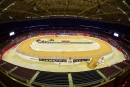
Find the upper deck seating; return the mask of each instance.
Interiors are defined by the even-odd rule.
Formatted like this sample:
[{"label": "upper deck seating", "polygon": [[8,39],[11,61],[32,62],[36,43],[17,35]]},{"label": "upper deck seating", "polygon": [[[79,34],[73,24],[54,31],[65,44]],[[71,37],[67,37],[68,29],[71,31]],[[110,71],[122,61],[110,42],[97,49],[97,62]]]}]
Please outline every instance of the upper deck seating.
[{"label": "upper deck seating", "polygon": [[65,34],[65,31],[63,30],[59,30],[58,33],[61,34]]},{"label": "upper deck seating", "polygon": [[65,33],[66,34],[70,34],[70,30],[66,30]]}]

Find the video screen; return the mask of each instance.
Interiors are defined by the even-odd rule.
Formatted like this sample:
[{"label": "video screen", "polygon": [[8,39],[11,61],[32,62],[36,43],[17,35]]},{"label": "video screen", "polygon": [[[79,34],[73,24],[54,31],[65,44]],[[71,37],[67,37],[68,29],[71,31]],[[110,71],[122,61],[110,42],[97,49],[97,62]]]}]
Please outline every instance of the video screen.
[{"label": "video screen", "polygon": [[8,34],[11,36],[12,36],[16,33],[13,31]]},{"label": "video screen", "polygon": [[114,35],[114,36],[119,37],[119,34],[115,32]]}]

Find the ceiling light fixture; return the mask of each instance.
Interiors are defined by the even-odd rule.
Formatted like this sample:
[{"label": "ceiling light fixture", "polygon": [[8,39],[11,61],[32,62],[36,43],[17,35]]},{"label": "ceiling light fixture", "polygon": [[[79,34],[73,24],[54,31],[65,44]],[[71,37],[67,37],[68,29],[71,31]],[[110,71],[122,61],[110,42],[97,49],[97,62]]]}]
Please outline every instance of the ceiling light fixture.
[{"label": "ceiling light fixture", "polygon": [[6,10],[12,6],[15,5],[16,2],[15,2],[11,4],[4,9],[3,8],[2,12]]},{"label": "ceiling light fixture", "polygon": [[120,8],[118,6],[117,9],[119,9],[123,14],[127,15],[127,13]]},{"label": "ceiling light fixture", "polygon": [[37,11],[36,4],[36,3],[35,1],[33,9],[36,11]]},{"label": "ceiling light fixture", "polygon": [[129,16],[128,21],[130,21],[130,17]]},{"label": "ceiling light fixture", "polygon": [[99,13],[100,11],[100,5],[98,3],[98,9],[96,13]]},{"label": "ceiling light fixture", "polygon": [[116,21],[121,21],[121,18],[120,18]]},{"label": "ceiling light fixture", "polygon": [[125,2],[127,1],[123,0],[123,2],[130,10],[130,6]]},{"label": "ceiling light fixture", "polygon": [[2,0],[0,3],[1,4],[6,0]]},{"label": "ceiling light fixture", "polygon": [[9,15],[9,18],[12,19],[14,18]]}]

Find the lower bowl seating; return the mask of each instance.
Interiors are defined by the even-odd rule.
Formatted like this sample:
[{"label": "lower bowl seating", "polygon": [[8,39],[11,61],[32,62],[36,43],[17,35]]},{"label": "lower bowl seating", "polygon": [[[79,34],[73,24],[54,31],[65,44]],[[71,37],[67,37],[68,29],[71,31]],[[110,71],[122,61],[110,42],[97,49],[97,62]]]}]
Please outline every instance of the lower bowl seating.
[{"label": "lower bowl seating", "polygon": [[36,79],[35,78],[34,84],[38,84],[51,85],[56,85],[60,86],[64,85],[65,87],[65,85],[68,86],[69,85],[68,78],[68,74],[66,73],[60,73],[46,72],[42,72],[44,71],[40,72]]},{"label": "lower bowl seating", "polygon": [[121,71],[115,67],[113,66],[109,66],[111,67],[107,67],[99,69],[100,72],[104,74],[107,78],[111,78],[117,75],[122,72],[123,71]]},{"label": "lower bowl seating", "polygon": [[2,60],[0,60],[0,65],[1,65],[6,62]]},{"label": "lower bowl seating", "polygon": [[103,79],[96,71],[87,71],[85,72],[78,72],[72,73],[73,84],[74,83],[76,85],[82,85],[86,86],[95,84],[100,83],[104,80]]},{"label": "lower bowl seating", "polygon": [[16,68],[14,71],[13,70],[10,74],[10,75],[17,79],[20,79],[25,81],[30,80],[31,80],[31,79],[35,74],[37,71],[35,70],[33,70],[21,67]]},{"label": "lower bowl seating", "polygon": [[120,67],[118,68],[125,69],[127,66],[128,68],[128,65],[122,62],[114,65],[118,67]]},{"label": "lower bowl seating", "polygon": [[129,65],[130,64],[130,60],[125,60],[124,62],[128,64]]},{"label": "lower bowl seating", "polygon": [[5,64],[1,65],[1,69],[4,71],[9,71],[15,68],[17,66],[10,63],[6,62]]}]

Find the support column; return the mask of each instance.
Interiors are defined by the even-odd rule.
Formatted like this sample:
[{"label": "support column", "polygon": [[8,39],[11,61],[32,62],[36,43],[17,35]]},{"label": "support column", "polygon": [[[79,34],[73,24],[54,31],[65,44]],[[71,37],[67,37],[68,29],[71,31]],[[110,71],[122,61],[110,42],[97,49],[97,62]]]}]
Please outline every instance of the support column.
[{"label": "support column", "polygon": [[34,81],[40,72],[38,71],[37,71],[32,78],[28,83],[29,83],[29,85]]},{"label": "support column", "polygon": [[68,73],[68,75],[69,87],[74,87],[72,78],[71,73]]}]

